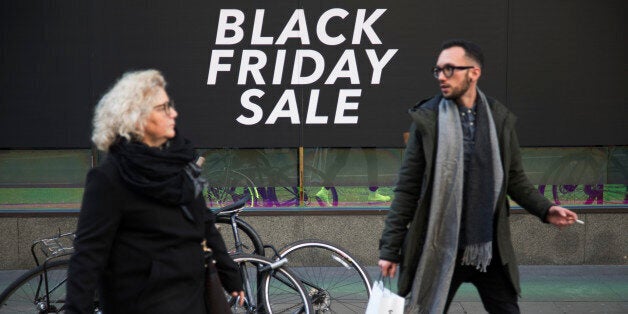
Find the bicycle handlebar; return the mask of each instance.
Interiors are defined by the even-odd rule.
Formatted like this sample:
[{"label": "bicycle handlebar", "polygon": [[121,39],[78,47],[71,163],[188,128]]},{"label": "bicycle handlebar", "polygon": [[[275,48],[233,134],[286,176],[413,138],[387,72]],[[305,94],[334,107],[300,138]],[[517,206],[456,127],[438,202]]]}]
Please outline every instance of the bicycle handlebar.
[{"label": "bicycle handlebar", "polygon": [[245,196],[234,203],[220,208],[217,210],[213,212],[217,214],[242,208],[250,199],[250,195],[246,194],[248,195],[243,195]]}]

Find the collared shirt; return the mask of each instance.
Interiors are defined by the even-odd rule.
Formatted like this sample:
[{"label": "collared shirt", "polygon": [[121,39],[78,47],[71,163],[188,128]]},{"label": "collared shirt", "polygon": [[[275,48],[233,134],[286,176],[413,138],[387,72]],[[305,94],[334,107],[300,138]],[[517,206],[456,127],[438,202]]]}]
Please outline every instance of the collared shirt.
[{"label": "collared shirt", "polygon": [[465,172],[468,168],[475,145],[476,115],[477,101],[472,108],[467,108],[458,104],[458,110],[459,110],[463,136],[463,141]]},{"label": "collared shirt", "polygon": [[[470,163],[475,145],[476,117],[477,99],[472,108],[468,108],[460,105],[458,105],[463,136],[464,172],[464,185],[468,184],[468,175],[470,167]],[[468,212],[463,208],[462,213],[459,238],[462,238],[465,233],[465,222],[466,218],[464,213]],[[463,241],[459,241],[459,249],[464,249]],[[463,203],[463,207],[467,205]]]}]

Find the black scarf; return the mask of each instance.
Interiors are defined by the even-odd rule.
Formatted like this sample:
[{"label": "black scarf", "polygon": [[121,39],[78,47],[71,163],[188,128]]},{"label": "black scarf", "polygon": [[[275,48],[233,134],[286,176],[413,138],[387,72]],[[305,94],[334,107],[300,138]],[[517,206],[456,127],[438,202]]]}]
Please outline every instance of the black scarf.
[{"label": "black scarf", "polygon": [[476,107],[477,112],[476,119],[475,147],[470,162],[468,173],[464,180],[462,219],[464,231],[460,238],[460,247],[466,248],[462,260],[463,265],[476,265],[480,270],[485,271],[492,257],[493,221],[497,198],[502,188],[503,174],[497,136],[487,99],[481,91],[477,88],[479,100]]},{"label": "black scarf", "polygon": [[476,121],[475,146],[470,162],[470,166],[464,181],[462,220],[464,234],[461,235],[461,241],[460,246],[464,247],[469,244],[474,244],[490,242],[493,236],[492,219],[495,206],[493,193],[494,179],[493,163],[491,150],[488,115],[488,107],[478,95],[478,101],[476,107],[477,116]]},{"label": "black scarf", "polygon": [[122,178],[131,190],[138,193],[160,201],[169,205],[180,205],[188,217],[191,218],[185,206],[195,199],[202,191],[204,180],[200,178],[201,168],[194,163],[196,154],[190,141],[180,136],[176,129],[176,136],[170,140],[162,147],[150,147],[141,142],[119,137],[110,148],[110,155],[116,164]]}]

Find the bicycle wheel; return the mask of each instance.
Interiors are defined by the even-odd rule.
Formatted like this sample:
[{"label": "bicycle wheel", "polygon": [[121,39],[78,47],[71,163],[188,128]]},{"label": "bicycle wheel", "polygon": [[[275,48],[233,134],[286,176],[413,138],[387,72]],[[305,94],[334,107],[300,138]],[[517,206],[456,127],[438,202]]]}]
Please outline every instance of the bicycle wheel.
[{"label": "bicycle wheel", "polygon": [[[326,189],[322,185],[324,181],[322,172],[310,166],[304,166],[303,174],[303,202],[305,206],[319,206],[321,207],[338,206],[338,194],[335,187],[331,187],[322,195],[317,195],[322,189]],[[297,175],[292,167],[288,167],[280,170],[281,176],[281,180],[275,183],[276,186],[268,188],[270,194],[276,201],[276,207],[283,207],[300,206],[300,199]]]},{"label": "bicycle wheel", "polygon": [[242,253],[249,253],[264,256],[264,249],[262,240],[252,226],[239,218],[236,220],[238,231],[238,235],[242,244],[242,252],[237,252],[236,245],[230,218],[226,216],[217,216],[215,223],[218,230],[221,234],[223,238],[229,253],[231,254]]},{"label": "bicycle wheel", "polygon": [[[69,260],[57,260],[48,263],[44,271],[44,264],[30,270],[11,283],[0,296],[0,313],[61,313],[65,304],[67,271]],[[48,288],[46,290],[46,280]]]},{"label": "bicycle wheel", "polygon": [[273,263],[270,259],[260,256],[248,254],[237,254],[232,256],[233,260],[239,265],[244,285],[244,290],[246,294],[246,298],[244,307],[240,307],[235,304],[236,300],[232,299],[228,301],[233,305],[232,309],[234,313],[304,313],[306,314],[313,313],[311,302],[306,291],[298,277],[287,268],[283,266],[273,269],[264,270],[260,271],[260,269]]},{"label": "bicycle wheel", "polygon": [[252,207],[256,206],[259,198],[259,195],[251,179],[250,179],[245,175],[235,170],[227,171],[229,170],[221,171],[223,170],[210,172],[207,176],[207,192],[208,206],[214,208],[223,207],[234,203],[247,196],[251,198],[247,203],[248,206]]},{"label": "bicycle wheel", "polygon": [[301,280],[312,298],[312,304],[315,311],[328,313],[365,313],[371,289],[371,281],[369,275],[347,251],[326,241],[311,239],[295,242],[282,249],[279,254],[281,258],[287,258],[289,267]]}]

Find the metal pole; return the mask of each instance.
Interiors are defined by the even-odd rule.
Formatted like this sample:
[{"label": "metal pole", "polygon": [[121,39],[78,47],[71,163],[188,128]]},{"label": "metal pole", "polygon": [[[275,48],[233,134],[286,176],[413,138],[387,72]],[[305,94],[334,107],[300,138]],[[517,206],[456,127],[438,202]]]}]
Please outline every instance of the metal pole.
[{"label": "metal pole", "polygon": [[301,207],[305,206],[304,195],[304,184],[303,180],[304,160],[303,155],[304,157],[304,150],[303,146],[300,146],[298,150],[298,180],[299,180],[298,184],[299,184],[298,188],[299,194],[299,206]]}]

